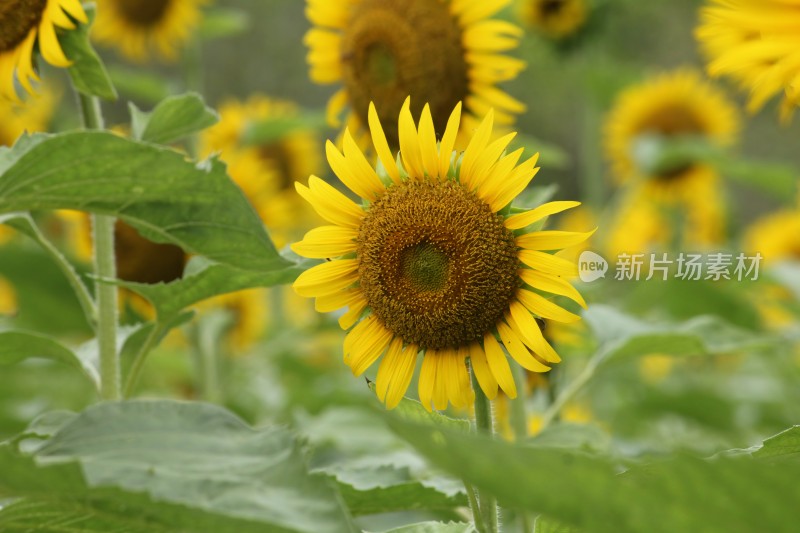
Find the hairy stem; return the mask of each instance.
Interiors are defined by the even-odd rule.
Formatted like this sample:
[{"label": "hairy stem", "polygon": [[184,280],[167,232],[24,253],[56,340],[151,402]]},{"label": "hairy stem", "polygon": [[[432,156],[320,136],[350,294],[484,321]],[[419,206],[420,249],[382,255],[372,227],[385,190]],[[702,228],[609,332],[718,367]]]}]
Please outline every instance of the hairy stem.
[{"label": "hairy stem", "polygon": [[[473,387],[475,394],[474,406],[476,427],[477,432],[492,437],[493,435],[493,424],[491,406],[492,405],[480,386],[473,371],[472,376]],[[482,489],[478,491],[480,515],[483,521],[484,529],[486,533],[498,533],[499,528],[498,523],[498,516],[497,503],[494,497]]]}]

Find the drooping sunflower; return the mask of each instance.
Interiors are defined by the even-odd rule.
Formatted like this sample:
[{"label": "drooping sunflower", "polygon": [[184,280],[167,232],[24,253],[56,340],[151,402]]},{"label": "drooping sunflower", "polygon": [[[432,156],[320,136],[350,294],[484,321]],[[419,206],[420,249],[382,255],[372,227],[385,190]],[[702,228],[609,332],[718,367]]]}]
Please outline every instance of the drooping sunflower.
[{"label": "drooping sunflower", "polygon": [[300,255],[312,258],[335,258],[302,273],[293,285],[299,295],[316,298],[316,308],[323,313],[347,307],[339,326],[349,331],[344,342],[344,361],[357,376],[383,356],[377,373],[376,392],[389,408],[396,406],[408,388],[419,354],[423,357],[418,387],[420,400],[427,409],[466,406],[473,397],[466,361],[468,357],[478,382],[489,398],[495,398],[499,387],[511,398],[517,393],[503,346],[516,362],[533,372],[545,372],[560,358],[543,336],[535,317],[568,322],[580,319],[538,292],[561,294],[585,306],[581,295],[565,279],[577,274],[576,264],[547,253],[585,240],[591,233],[528,230],[530,225],[549,215],[577,206],[577,202],[551,202],[528,211],[512,212],[510,204],[536,174],[537,155],[519,164],[523,149],[502,155],[515,133],[491,142],[494,118],[491,110],[475,132],[462,156],[452,151],[461,122],[461,104],[456,105],[438,145],[431,108],[427,104],[416,127],[408,99],[399,114],[400,164],[393,157],[374,106],[370,106],[368,119],[374,147],[382,165],[380,173],[370,165],[348,130],[343,135],[343,154],[329,141],[326,154],[332,169],[347,187],[367,202],[360,206],[317,177],[310,177],[308,186],[297,184],[298,192],[332,225],[315,228],[291,248]]},{"label": "drooping sunflower", "polygon": [[520,0],[518,4],[519,17],[523,23],[533,28],[551,39],[563,39],[573,36],[586,24],[589,12],[589,7],[586,0]]},{"label": "drooping sunflower", "polygon": [[96,0],[98,5],[97,18],[92,30],[92,35],[97,42],[104,45],[116,47],[127,58],[136,62],[145,62],[154,53],[168,61],[175,60],[180,50],[193,36],[202,16],[202,7],[211,0]]},{"label": "drooping sunflower", "polygon": [[523,30],[508,22],[491,18],[512,0],[408,0],[401,2],[390,0],[308,0],[306,14],[314,26],[306,35],[311,80],[321,84],[343,84],[342,88],[331,98],[328,108],[329,121],[333,127],[340,127],[340,115],[347,106],[350,111],[347,125],[357,138],[365,132],[369,105],[374,102],[380,119],[387,125],[385,133],[391,148],[398,148],[398,132],[394,125],[404,100],[410,95],[416,104],[412,111],[418,115],[423,103],[429,103],[436,133],[443,133],[449,115],[456,103],[463,101],[467,111],[462,122],[463,132],[472,131],[477,125],[477,118],[494,107],[496,123],[503,125],[512,125],[516,115],[526,110],[524,105],[496,87],[497,83],[513,79],[526,66],[523,61],[502,54],[517,47]]},{"label": "drooping sunflower", "polygon": [[87,18],[79,0],[6,0],[0,6],[0,98],[18,101],[18,97],[14,82],[15,78],[29,94],[34,92],[31,82],[39,79],[35,69],[34,49],[37,44],[39,52],[48,63],[54,66],[64,68],[70,66],[71,62],[65,55],[57,39],[56,28],[75,29],[75,20],[86,24]]},{"label": "drooping sunflower", "polygon": [[754,112],[760,109],[766,101],[783,90],[784,96],[781,112],[782,119],[787,120],[800,102],[800,34],[796,31],[800,21],[800,4],[795,0],[710,0],[701,12],[701,23],[695,33],[709,62],[708,71],[712,77],[729,76],[738,82],[742,89],[750,92],[749,111]]},{"label": "drooping sunflower", "polygon": [[253,95],[244,102],[229,99],[219,107],[220,121],[203,133],[201,139],[203,153],[208,154],[220,151],[222,159],[229,163],[229,172],[234,181],[241,187],[269,229],[274,240],[280,248],[320,221],[294,189],[294,181],[320,172],[322,164],[317,148],[318,144],[316,132],[308,128],[298,128],[288,131],[279,138],[262,143],[248,144],[246,137],[251,126],[271,120],[278,121],[296,119],[300,114],[300,109],[294,102],[272,98],[262,95]]}]

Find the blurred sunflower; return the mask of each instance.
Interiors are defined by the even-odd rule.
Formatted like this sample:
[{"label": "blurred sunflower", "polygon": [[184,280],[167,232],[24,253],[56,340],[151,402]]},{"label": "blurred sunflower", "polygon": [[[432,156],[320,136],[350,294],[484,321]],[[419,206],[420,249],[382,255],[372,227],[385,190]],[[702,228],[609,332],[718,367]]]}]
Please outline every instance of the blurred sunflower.
[{"label": "blurred sunflower", "polygon": [[586,0],[520,0],[518,4],[518,15],[522,22],[552,39],[563,39],[575,35],[587,22],[589,7]]},{"label": "blurred sunflower", "polygon": [[542,335],[535,317],[568,322],[580,319],[537,291],[559,294],[585,305],[582,297],[564,278],[576,275],[577,265],[547,253],[585,240],[591,233],[525,230],[544,217],[577,206],[578,202],[554,202],[512,215],[508,206],[537,173],[537,155],[518,165],[523,149],[502,155],[515,133],[491,142],[494,117],[490,110],[460,157],[452,151],[460,125],[461,105],[456,106],[438,145],[430,106],[425,106],[417,129],[407,99],[399,115],[400,161],[395,161],[374,106],[370,106],[368,118],[375,150],[382,164],[380,174],[369,164],[348,130],[344,133],[342,154],[328,141],[327,160],[344,184],[368,203],[358,205],[317,177],[310,177],[308,186],[297,184],[298,191],[332,225],[315,228],[291,248],[300,255],[313,258],[336,258],[301,273],[293,287],[301,296],[316,297],[316,308],[323,313],[349,307],[339,321],[342,328],[350,330],[344,341],[344,361],[357,376],[383,356],[376,379],[376,394],[390,408],[396,406],[409,386],[419,353],[424,353],[419,381],[419,395],[425,409],[468,406],[473,395],[465,359],[469,358],[479,384],[490,399],[495,397],[499,387],[511,398],[517,394],[503,345],[518,364],[533,372],[546,372],[561,359]]},{"label": "blurred sunflower", "polygon": [[[717,89],[689,70],[679,70],[674,72],[661,74],[622,93],[609,114],[605,126],[605,148],[615,178],[619,184],[634,183],[627,202],[617,219],[616,230],[610,230],[610,251],[642,251],[645,244],[655,242],[662,243],[675,238],[677,232],[683,233],[682,241],[703,244],[718,242],[724,230],[724,202],[720,192],[719,176],[711,166],[700,162],[689,163],[658,173],[649,173],[638,168],[634,155],[636,142],[648,134],[664,139],[697,138],[713,145],[728,146],[735,142],[739,127],[739,117],[735,106]],[[685,222],[685,228],[673,227],[676,211]]]},{"label": "blurred sunflower", "polygon": [[17,307],[18,303],[15,289],[4,277],[0,276],[0,316],[7,315],[14,315],[17,311]]},{"label": "blurred sunflower", "polygon": [[424,102],[429,104],[436,132],[443,133],[449,115],[456,103],[463,101],[468,112],[462,122],[462,132],[471,132],[477,125],[477,116],[483,116],[491,108],[495,109],[495,119],[499,125],[512,125],[516,115],[526,110],[524,105],[496,87],[497,83],[513,79],[526,66],[523,61],[502,54],[517,47],[523,30],[508,22],[490,18],[513,0],[408,0],[401,2],[390,0],[308,0],[306,14],[314,26],[306,35],[311,80],[321,84],[341,83],[344,87],[331,98],[328,108],[329,121],[333,127],[340,127],[339,117],[346,106],[350,108],[348,126],[358,139],[365,132],[369,105],[374,101],[380,119],[388,126],[385,132],[391,149],[399,148],[398,132],[394,124],[405,98],[411,95],[416,103],[413,112],[418,115]]},{"label": "blurred sunflower", "polygon": [[267,306],[265,291],[260,289],[250,289],[234,293],[224,294],[204,301],[197,306],[198,311],[205,312],[211,309],[224,309],[230,313],[232,321],[231,326],[227,333],[226,340],[229,344],[231,354],[242,354],[251,347],[257,340],[261,339],[266,330]]},{"label": "blurred sunflower", "polygon": [[314,131],[306,128],[293,129],[276,139],[260,143],[248,144],[246,137],[251,128],[259,123],[297,119],[301,113],[299,107],[293,102],[275,99],[260,95],[253,95],[245,102],[229,100],[219,107],[220,121],[201,135],[202,153],[209,155],[215,152],[221,152],[222,159],[228,162],[230,176],[243,190],[268,228],[277,246],[281,247],[296,238],[319,221],[315,214],[298,195],[294,188],[294,182],[321,171],[322,163],[317,148],[317,136]]},{"label": "blurred sunflower", "polygon": [[145,62],[154,51],[165,60],[175,60],[179,51],[193,37],[202,17],[202,7],[211,0],[96,0],[98,5],[97,18],[92,30],[92,35],[98,43],[118,48],[125,57],[136,62]]},{"label": "blurred sunflower", "polygon": [[778,92],[785,92],[780,115],[786,121],[800,102],[800,35],[797,31],[800,20],[797,0],[712,0],[701,12],[701,23],[695,33],[709,62],[708,73],[715,78],[726,74],[736,80],[742,88],[750,92],[749,110],[754,113]]},{"label": "blurred sunflower", "polygon": [[0,7],[0,98],[19,101],[14,81],[15,77],[28,93],[34,92],[31,82],[39,79],[35,70],[34,49],[38,44],[38,51],[47,62],[56,67],[65,68],[72,64],[65,55],[57,38],[56,28],[75,29],[75,20],[86,24],[88,20],[79,0],[5,0]]}]

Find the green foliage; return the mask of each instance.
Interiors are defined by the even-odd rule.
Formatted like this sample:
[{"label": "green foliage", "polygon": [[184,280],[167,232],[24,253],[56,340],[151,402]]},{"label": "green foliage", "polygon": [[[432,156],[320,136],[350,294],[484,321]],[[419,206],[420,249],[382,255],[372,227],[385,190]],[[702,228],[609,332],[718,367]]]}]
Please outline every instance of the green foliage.
[{"label": "green foliage", "polygon": [[87,96],[95,96],[108,100],[117,100],[117,92],[102,62],[90,42],[89,31],[95,16],[95,6],[85,6],[85,11],[89,19],[89,24],[79,24],[76,30],[59,33],[59,42],[65,54],[73,62],[69,69],[69,73],[73,84],[76,89]]},{"label": "green foliage", "polygon": [[201,96],[195,92],[182,95],[165,98],[149,113],[142,112],[133,103],[129,104],[132,121],[131,125],[133,137],[139,140],[159,144],[168,144],[173,143],[213,125],[218,122],[219,118],[216,112],[206,106]]},{"label": "green foliage", "polygon": [[64,209],[82,210],[117,217],[134,227],[145,237],[153,241],[179,245],[188,252],[204,255],[219,262],[247,270],[268,271],[287,267],[289,263],[279,257],[260,220],[243,194],[226,176],[224,164],[216,160],[196,165],[174,151],[150,144],[129,140],[104,132],[77,132],[54,135],[33,135],[18,142],[13,149],[0,151],[0,214],[17,211]]},{"label": "green foliage", "polygon": [[436,465],[497,496],[502,505],[519,510],[540,513],[586,532],[672,532],[677,531],[744,532],[763,529],[777,532],[794,530],[791,520],[799,493],[795,480],[800,471],[800,465],[795,462],[770,463],[742,457],[719,457],[711,461],[679,456],[653,464],[625,469],[611,459],[562,450],[534,448],[412,423],[397,417],[388,417],[389,425]]},{"label": "green foliage", "polygon": [[0,496],[19,498],[13,505],[0,509],[0,525],[4,531],[22,531],[39,521],[44,508],[50,524],[75,521],[87,532],[141,531],[242,532],[331,532],[356,531],[333,488],[322,478],[308,473],[298,442],[283,428],[253,429],[225,410],[209,405],[161,401],[100,404],[67,421],[51,435],[24,448],[8,444],[0,447]]},{"label": "green foliage", "polygon": [[29,358],[45,358],[59,361],[80,370],[92,384],[99,387],[99,376],[96,368],[89,360],[83,359],[54,339],[38,334],[15,331],[0,332],[0,366],[15,364]]}]

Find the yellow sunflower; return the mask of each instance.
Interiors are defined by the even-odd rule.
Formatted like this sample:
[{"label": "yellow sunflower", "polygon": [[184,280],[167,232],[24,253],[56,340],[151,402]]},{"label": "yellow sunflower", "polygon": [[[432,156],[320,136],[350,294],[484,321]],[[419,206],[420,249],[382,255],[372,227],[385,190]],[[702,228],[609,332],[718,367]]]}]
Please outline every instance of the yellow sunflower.
[{"label": "yellow sunflower", "polygon": [[674,72],[660,74],[638,85],[630,87],[619,96],[606,121],[605,128],[605,149],[615,177],[618,183],[628,182],[635,178],[646,178],[650,187],[665,194],[682,192],[687,184],[701,175],[708,175],[708,166],[693,163],[661,175],[645,175],[637,168],[633,154],[634,143],[643,135],[656,135],[667,138],[698,137],[716,145],[727,146],[734,143],[739,129],[739,117],[736,108],[723,93],[690,70],[678,70]]},{"label": "yellow sunflower", "polygon": [[215,152],[221,152],[222,159],[229,163],[229,172],[234,181],[242,188],[269,229],[274,240],[280,248],[320,221],[315,214],[298,195],[294,188],[294,181],[321,172],[322,163],[318,151],[317,135],[313,130],[300,128],[290,131],[278,139],[263,144],[245,145],[245,135],[251,125],[264,121],[294,119],[300,115],[300,108],[293,102],[271,98],[261,95],[254,95],[244,102],[229,99],[219,107],[220,121],[202,134],[202,152],[208,155]]},{"label": "yellow sunflower", "polygon": [[786,121],[800,102],[800,33],[796,30],[800,24],[800,3],[796,0],[712,0],[701,12],[701,23],[696,31],[696,35],[709,62],[708,71],[711,76],[730,76],[739,83],[742,89],[750,91],[749,111],[755,112],[777,93],[785,92],[780,116]]},{"label": "yellow sunflower", "polygon": [[57,39],[56,28],[75,29],[75,20],[86,24],[88,20],[79,0],[5,0],[0,6],[0,98],[18,101],[18,97],[14,82],[15,78],[29,94],[34,92],[31,82],[39,79],[35,69],[34,48],[37,44],[39,52],[45,60],[53,66],[65,68],[72,64],[65,55]]},{"label": "yellow sunflower", "polygon": [[374,101],[380,118],[388,126],[385,132],[391,149],[399,147],[398,132],[394,124],[404,100],[410,95],[416,103],[413,112],[418,115],[424,102],[430,106],[436,133],[444,131],[448,117],[456,103],[463,101],[467,111],[461,125],[465,134],[477,126],[477,116],[483,116],[494,107],[497,124],[512,125],[516,115],[526,110],[524,105],[496,87],[497,83],[513,79],[525,66],[524,62],[502,54],[518,46],[521,29],[508,22],[491,18],[512,0],[406,0],[402,2],[391,0],[308,0],[306,14],[314,26],[306,35],[311,80],[320,84],[342,84],[343,88],[331,98],[328,109],[329,121],[333,127],[340,127],[339,117],[346,106],[350,108],[348,127],[356,137],[365,132],[369,105]]},{"label": "yellow sunflower", "polygon": [[98,5],[97,18],[92,30],[92,35],[97,42],[104,45],[116,47],[127,58],[136,62],[145,62],[154,51],[165,60],[175,60],[181,48],[192,39],[202,16],[202,7],[211,0],[96,0]]},{"label": "yellow sunflower", "polygon": [[552,39],[564,39],[577,33],[587,22],[589,7],[586,0],[520,0],[518,4],[518,14],[522,22]]},{"label": "yellow sunflower", "polygon": [[4,315],[14,315],[17,311],[18,305],[16,293],[14,288],[4,277],[0,276],[0,317]]},{"label": "yellow sunflower", "polygon": [[765,261],[776,262],[783,260],[800,260],[800,209],[788,209],[772,213],[753,223],[746,233],[744,239],[744,248],[747,252],[760,253],[764,257]]},{"label": "yellow sunflower", "polygon": [[407,99],[399,114],[400,161],[394,160],[375,107],[370,105],[368,120],[374,147],[382,165],[377,172],[361,152],[349,131],[344,132],[342,154],[328,141],[327,159],[339,179],[366,202],[360,206],[317,177],[310,177],[308,186],[297,184],[298,192],[332,225],[315,228],[291,248],[304,257],[333,259],[305,271],[293,285],[299,295],[316,298],[316,308],[323,313],[345,307],[349,309],[339,320],[341,328],[349,330],[344,342],[344,361],[357,376],[382,357],[376,380],[376,394],[390,408],[396,406],[409,386],[419,353],[424,353],[419,380],[419,397],[426,409],[468,406],[473,394],[465,361],[469,358],[477,380],[489,398],[495,398],[499,387],[511,398],[517,393],[503,346],[515,361],[530,371],[545,372],[560,358],[542,335],[535,317],[568,322],[580,319],[537,291],[563,295],[585,306],[582,296],[564,279],[576,275],[576,265],[546,252],[577,244],[592,233],[529,230],[529,226],[547,216],[577,206],[578,202],[552,202],[522,213],[511,210],[511,201],[525,189],[537,171],[537,155],[519,164],[523,149],[502,155],[515,133],[491,142],[494,118],[491,110],[475,132],[462,156],[452,150],[460,127],[461,105],[456,106],[438,145],[431,108],[426,104],[417,128]]}]

